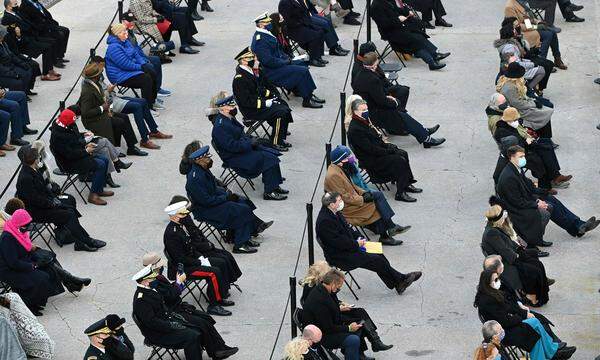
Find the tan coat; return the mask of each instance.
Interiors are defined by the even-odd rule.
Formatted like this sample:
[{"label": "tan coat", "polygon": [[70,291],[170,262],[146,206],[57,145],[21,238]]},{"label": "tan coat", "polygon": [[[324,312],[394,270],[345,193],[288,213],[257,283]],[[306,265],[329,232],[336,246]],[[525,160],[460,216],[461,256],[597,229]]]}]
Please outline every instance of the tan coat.
[{"label": "tan coat", "polygon": [[539,22],[535,19],[531,19],[528,15],[524,7],[519,4],[516,0],[507,0],[505,7],[504,16],[507,17],[516,17],[520,25],[521,31],[531,48],[539,47],[541,43],[539,32],[536,30],[526,28],[524,21],[526,18],[531,20],[532,24],[536,24]]},{"label": "tan coat", "polygon": [[365,191],[351,182],[351,181],[345,174],[340,166],[332,164],[328,167],[324,183],[324,187],[327,192],[336,192],[340,193],[345,204],[344,208],[342,212],[348,223],[357,226],[365,226],[373,223],[381,218],[377,210],[374,202],[364,203],[362,195]]},{"label": "tan coat", "polygon": [[139,28],[142,31],[146,33],[152,37],[156,42],[160,43],[164,42],[163,38],[156,24],[156,17],[158,13],[154,11],[152,5],[151,0],[130,0],[129,9],[136,19],[135,23]]}]

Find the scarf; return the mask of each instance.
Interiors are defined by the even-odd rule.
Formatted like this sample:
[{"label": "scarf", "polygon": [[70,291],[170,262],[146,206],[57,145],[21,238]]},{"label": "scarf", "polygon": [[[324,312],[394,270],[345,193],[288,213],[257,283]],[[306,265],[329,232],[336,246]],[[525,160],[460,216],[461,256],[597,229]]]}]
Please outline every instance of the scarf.
[{"label": "scarf", "polygon": [[24,247],[27,252],[31,252],[32,244],[28,231],[24,232],[20,232],[19,228],[28,224],[33,220],[30,215],[25,209],[17,209],[13,214],[11,218],[5,222],[4,226],[4,230],[14,236],[18,242]]}]

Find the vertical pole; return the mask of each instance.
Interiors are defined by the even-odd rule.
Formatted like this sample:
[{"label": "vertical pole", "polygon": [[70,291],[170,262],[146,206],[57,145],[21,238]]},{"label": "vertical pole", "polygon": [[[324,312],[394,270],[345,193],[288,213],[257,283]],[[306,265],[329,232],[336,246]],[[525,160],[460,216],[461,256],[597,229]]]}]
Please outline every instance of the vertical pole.
[{"label": "vertical pole", "polygon": [[345,122],[345,113],[346,93],[341,91],[340,96],[340,116],[341,140],[341,144],[345,146],[347,145],[347,140]]},{"label": "vertical pole", "polygon": [[330,155],[331,153],[331,143],[326,143],[325,148],[326,148],[326,152],[325,157],[326,155],[326,162],[328,168],[331,163]]},{"label": "vertical pole", "polygon": [[65,101],[59,101],[59,109],[61,112],[65,110]]},{"label": "vertical pole", "polygon": [[367,24],[366,28],[367,34],[367,42],[370,42],[371,40],[371,0],[367,0],[366,3],[366,18]]},{"label": "vertical pole", "polygon": [[359,46],[359,39],[357,38],[358,39],[353,39],[353,51],[354,59],[356,59],[357,54],[358,56]]},{"label": "vertical pole", "polygon": [[313,215],[313,203],[306,203],[307,220],[308,240],[308,252],[309,266],[314,264],[314,238]]},{"label": "vertical pole", "polygon": [[296,337],[297,335],[297,329],[296,325],[294,321],[294,314],[297,305],[296,300],[297,295],[296,294],[296,277],[291,277],[289,278],[290,288],[290,300],[291,298],[290,309],[291,331],[291,337],[292,339]]},{"label": "vertical pole", "polygon": [[123,18],[123,0],[119,0],[118,3],[118,18],[119,22],[122,22]]},{"label": "vertical pole", "polygon": [[96,56],[96,52],[94,48],[91,48],[90,51],[90,60],[94,58]]}]

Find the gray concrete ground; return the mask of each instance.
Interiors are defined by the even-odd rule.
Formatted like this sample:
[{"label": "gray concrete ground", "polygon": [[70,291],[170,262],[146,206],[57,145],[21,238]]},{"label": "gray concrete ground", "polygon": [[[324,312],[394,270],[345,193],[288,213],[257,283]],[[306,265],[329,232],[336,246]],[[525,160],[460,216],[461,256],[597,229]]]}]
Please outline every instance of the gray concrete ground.
[{"label": "gray concrete ground", "polygon": [[[386,255],[402,271],[423,270],[424,278],[400,297],[383,286],[374,274],[363,271],[353,272],[363,287],[358,305],[367,308],[377,323],[384,341],[395,345],[392,350],[377,354],[377,359],[469,359],[480,340],[480,324],[472,304],[482,259],[479,245],[487,199],[493,190],[491,177],[498,152],[488,132],[483,110],[492,91],[499,58],[492,45],[502,16],[503,1],[444,1],[455,28],[431,30],[433,41],[443,50],[453,51],[445,70],[430,73],[420,60],[412,60],[400,74],[401,82],[411,86],[410,112],[425,125],[441,124],[440,136],[448,137],[445,146],[426,151],[410,137],[396,137],[391,140],[410,152],[412,168],[424,191],[415,205],[391,201],[398,222],[414,227],[402,237],[403,246],[385,249]],[[249,43],[253,28],[252,19],[262,11],[276,9],[276,1],[258,0],[252,1],[228,0],[212,2],[216,11],[197,24],[207,45],[198,56],[178,55],[171,64],[164,67],[165,86],[175,91],[158,120],[162,131],[175,134],[174,140],[160,142],[163,147],[146,158],[134,158],[134,167],[115,177],[122,186],[106,207],[78,205],[84,216],[81,221],[93,236],[110,242],[106,248],[96,253],[75,253],[70,245],[57,251],[60,261],[73,273],[93,277],[93,284],[76,298],[69,293],[53,298],[41,320],[57,343],[57,359],[79,359],[85,350],[88,341],[82,331],[92,322],[112,312],[127,317],[127,330],[136,345],[137,359],[145,358],[149,352],[131,318],[131,303],[135,285],[129,278],[140,268],[142,255],[148,251],[162,251],[162,233],[168,219],[162,211],[172,195],[184,193],[184,179],[176,169],[183,146],[193,138],[209,142],[210,126],[202,112],[214,92],[220,89],[229,89],[235,65],[232,56]],[[304,207],[310,197],[338,105],[338,97],[349,58],[331,58],[327,68],[311,70],[319,87],[318,95],[329,100],[324,110],[304,110],[297,99],[291,100],[295,119],[290,140],[295,148],[283,157],[283,172],[292,195],[286,202],[264,203],[258,191],[251,194],[262,218],[275,220],[256,255],[236,256],[245,274],[239,282],[245,293],[233,292],[233,317],[219,318],[217,326],[229,344],[241,347],[236,359],[268,359],[282,314],[305,218]],[[554,117],[555,139],[561,146],[558,152],[564,173],[575,175],[570,188],[560,192],[560,199],[584,218],[598,213],[597,176],[598,134],[594,127],[598,121],[597,88],[592,82],[598,71],[597,1],[579,0],[586,8],[581,13],[587,20],[582,24],[567,24],[558,19],[562,49],[570,70],[553,74],[547,94],[557,106]],[[557,280],[551,291],[551,302],[540,310],[555,323],[560,337],[579,348],[573,359],[589,360],[600,353],[598,301],[599,275],[596,267],[599,251],[597,232],[576,240],[554,225],[549,226],[546,239],[556,242],[545,262],[549,275]],[[74,80],[88,53],[117,7],[114,1],[89,0],[85,1],[64,0],[51,9],[57,18],[71,29],[70,66],[62,72],[64,81],[38,84],[39,94],[30,105],[34,127],[41,129]],[[0,183],[5,184],[17,163],[14,152],[0,161]],[[356,28],[342,25],[337,30],[344,46],[350,49]],[[279,358],[283,344],[289,339],[288,316],[274,358]],[[297,276],[301,278],[308,262],[304,248]],[[351,294],[343,289],[341,296],[351,302]],[[356,1],[357,10],[363,12],[364,1]],[[373,38],[382,46],[374,26]],[[66,102],[73,104],[79,91]]]}]

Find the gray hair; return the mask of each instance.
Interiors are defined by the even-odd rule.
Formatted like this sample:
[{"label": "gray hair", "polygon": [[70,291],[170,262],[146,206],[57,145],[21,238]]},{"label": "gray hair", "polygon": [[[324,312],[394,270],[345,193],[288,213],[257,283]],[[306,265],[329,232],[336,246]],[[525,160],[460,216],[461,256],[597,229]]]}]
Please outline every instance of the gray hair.
[{"label": "gray hair", "polygon": [[4,0],[4,6],[6,9],[8,5],[11,5],[12,0]]},{"label": "gray hair", "polygon": [[[491,96],[488,106],[496,109],[498,106],[506,102],[506,99],[504,95],[500,93],[496,92]],[[501,102],[500,99],[504,97],[504,101]]]},{"label": "gray hair", "polygon": [[499,326],[499,323],[495,320],[490,320],[485,322],[482,326],[482,334],[484,341],[489,342],[491,341],[493,336],[497,334],[495,329],[498,324]]},{"label": "gray hair", "polygon": [[502,257],[499,255],[490,255],[485,258],[483,265],[484,270],[492,270],[497,271],[502,265]]},{"label": "gray hair", "polygon": [[352,100],[351,107],[352,111],[354,111],[358,110],[359,106],[368,104],[367,103],[367,102],[361,98],[357,99],[356,98],[353,102]]},{"label": "gray hair", "polygon": [[338,192],[325,192],[321,200],[323,206],[327,207],[330,205],[335,203],[340,195]]}]

